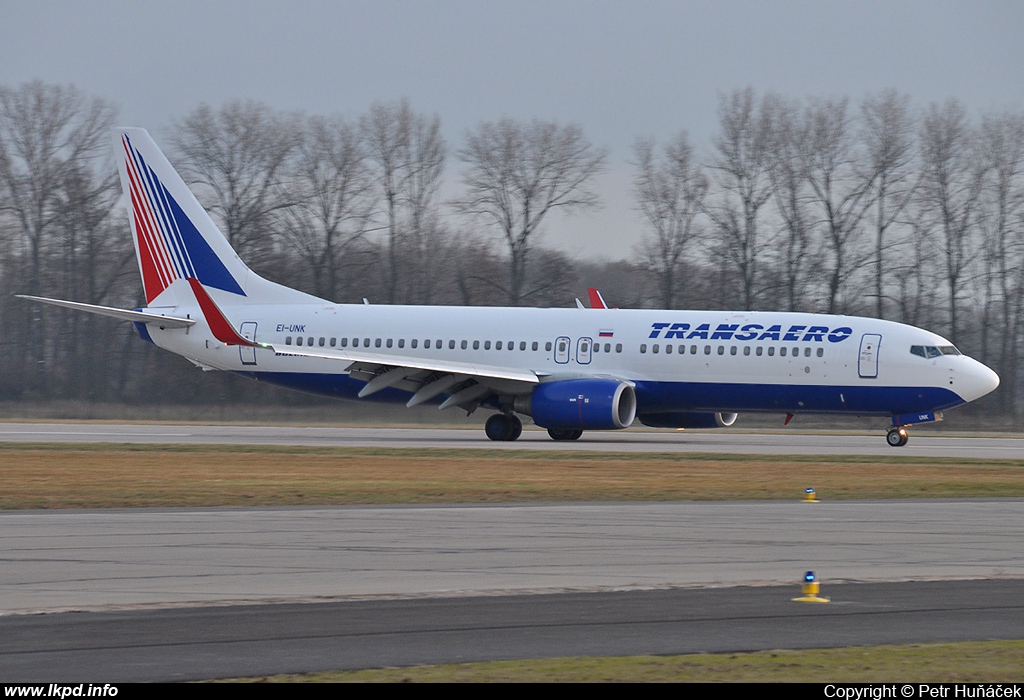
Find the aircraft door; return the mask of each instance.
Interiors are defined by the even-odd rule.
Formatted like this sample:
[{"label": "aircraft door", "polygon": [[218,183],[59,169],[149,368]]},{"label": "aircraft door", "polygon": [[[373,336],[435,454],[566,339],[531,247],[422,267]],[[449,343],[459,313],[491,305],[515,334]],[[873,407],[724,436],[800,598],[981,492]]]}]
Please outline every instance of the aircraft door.
[{"label": "aircraft door", "polygon": [[[240,359],[243,365],[256,365],[256,361],[255,348],[250,346],[239,346]],[[250,341],[255,341],[257,322],[243,322],[240,328],[240,335]]]},{"label": "aircraft door", "polygon": [[858,366],[858,373],[861,378],[876,378],[878,373],[878,356],[881,340],[881,335],[877,334],[864,334],[861,341]]},{"label": "aircraft door", "polygon": [[557,337],[555,343],[555,354],[554,358],[556,363],[563,364],[568,363],[570,356],[570,350],[571,342],[568,337]]},{"label": "aircraft door", "polygon": [[578,363],[583,365],[591,363],[592,339],[588,337],[583,337],[578,339],[576,357]]}]

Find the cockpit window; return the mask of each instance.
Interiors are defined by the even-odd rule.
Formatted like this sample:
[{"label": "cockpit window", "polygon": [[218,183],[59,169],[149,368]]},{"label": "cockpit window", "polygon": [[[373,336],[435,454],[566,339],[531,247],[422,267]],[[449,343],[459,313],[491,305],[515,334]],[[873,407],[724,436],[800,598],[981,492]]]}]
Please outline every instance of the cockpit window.
[{"label": "cockpit window", "polygon": [[960,355],[961,353],[953,346],[923,346],[915,345],[910,348],[911,354],[919,356],[928,359],[936,358],[942,355]]}]

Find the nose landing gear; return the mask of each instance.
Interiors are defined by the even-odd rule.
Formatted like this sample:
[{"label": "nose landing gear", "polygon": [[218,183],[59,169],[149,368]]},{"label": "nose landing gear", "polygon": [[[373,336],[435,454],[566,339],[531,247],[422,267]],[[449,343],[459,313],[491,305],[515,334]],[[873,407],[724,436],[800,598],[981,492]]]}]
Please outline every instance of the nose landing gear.
[{"label": "nose landing gear", "polygon": [[901,426],[893,426],[887,431],[886,440],[888,445],[892,447],[901,447],[906,445],[909,441],[909,437],[905,428]]}]

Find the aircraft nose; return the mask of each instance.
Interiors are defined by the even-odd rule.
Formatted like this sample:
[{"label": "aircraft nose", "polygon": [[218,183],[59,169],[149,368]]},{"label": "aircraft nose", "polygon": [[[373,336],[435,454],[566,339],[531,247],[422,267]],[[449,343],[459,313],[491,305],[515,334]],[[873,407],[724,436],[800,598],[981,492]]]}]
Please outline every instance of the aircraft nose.
[{"label": "aircraft nose", "polygon": [[962,384],[963,392],[963,398],[968,402],[973,401],[992,392],[999,386],[1000,380],[996,372],[980,362],[971,359],[969,366],[964,374],[964,380]]}]

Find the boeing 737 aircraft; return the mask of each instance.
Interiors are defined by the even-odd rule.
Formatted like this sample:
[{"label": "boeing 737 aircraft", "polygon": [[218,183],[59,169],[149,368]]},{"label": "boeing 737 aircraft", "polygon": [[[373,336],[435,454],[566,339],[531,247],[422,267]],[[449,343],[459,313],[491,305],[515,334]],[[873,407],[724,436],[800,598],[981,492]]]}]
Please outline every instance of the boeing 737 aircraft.
[{"label": "boeing 737 aircraft", "polygon": [[622,430],[636,422],[657,428],[710,428],[731,426],[740,412],[771,412],[792,415],[810,413],[891,418],[886,441],[894,447],[907,444],[906,425],[941,420],[943,411],[982,397],[998,387],[998,375],[982,364],[960,353],[950,342],[926,330],[878,319],[799,313],[400,306],[336,304],[263,279],[245,265],[145,130],[117,129],[114,139],[147,305],[134,311],[35,297],[25,298],[132,321],[142,339],[185,357],[202,368],[227,371],[288,388],[339,398],[422,404],[494,411],[484,429],[490,440],[516,440],[522,432],[521,416],[529,416],[555,440],[576,440],[587,430]]}]

